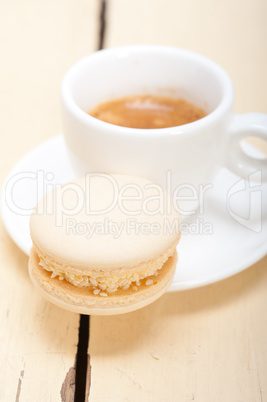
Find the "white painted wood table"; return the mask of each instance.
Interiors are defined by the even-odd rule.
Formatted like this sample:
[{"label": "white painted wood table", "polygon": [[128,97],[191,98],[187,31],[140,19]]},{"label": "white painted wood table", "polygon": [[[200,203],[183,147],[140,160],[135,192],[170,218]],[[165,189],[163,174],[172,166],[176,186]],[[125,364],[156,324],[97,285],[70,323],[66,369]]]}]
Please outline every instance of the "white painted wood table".
[{"label": "white painted wood table", "polygon": [[[82,317],[79,337],[80,317],[49,304],[36,293],[30,282],[27,271],[28,258],[16,247],[0,222],[0,298],[0,402],[82,401],[86,399],[95,402],[109,401],[160,402],[166,401],[235,402],[267,401],[267,261],[266,257],[242,273],[218,283],[198,289],[166,295],[150,306],[139,311],[120,316],[87,318]],[[258,111],[267,113],[267,3],[263,0],[227,0],[223,2],[208,0],[199,1],[151,0],[79,0],[37,1],[1,0],[0,5],[0,142],[1,161],[0,178],[2,183],[7,173],[20,157],[39,143],[61,132],[60,101],[60,83],[65,71],[77,60],[101,47],[138,43],[151,43],[173,45],[197,51],[220,63],[232,77],[236,91],[235,111],[240,112]],[[86,368],[88,339],[89,340],[87,373]]]}]

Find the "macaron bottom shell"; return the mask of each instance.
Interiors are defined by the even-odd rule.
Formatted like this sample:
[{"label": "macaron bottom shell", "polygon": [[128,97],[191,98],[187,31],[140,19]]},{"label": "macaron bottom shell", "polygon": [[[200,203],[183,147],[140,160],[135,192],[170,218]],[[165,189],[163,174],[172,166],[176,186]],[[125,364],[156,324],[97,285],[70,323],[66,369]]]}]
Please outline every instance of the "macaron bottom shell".
[{"label": "macaron bottom shell", "polygon": [[[177,252],[175,251],[174,255],[168,259],[159,271],[157,276],[150,276],[140,281],[140,284],[135,291],[131,288],[124,290],[119,289],[114,293],[103,296],[94,294],[92,289],[85,287],[81,287],[75,286],[65,280],[60,280],[56,277],[51,279],[51,273],[48,272],[39,265],[39,258],[36,252],[32,248],[29,261],[29,272],[32,282],[40,293],[48,300],[57,306],[76,313],[91,315],[113,315],[127,313],[142,308],[156,300],[166,292],[172,281],[174,275],[177,262]],[[146,285],[147,279],[152,279],[153,283]]]}]

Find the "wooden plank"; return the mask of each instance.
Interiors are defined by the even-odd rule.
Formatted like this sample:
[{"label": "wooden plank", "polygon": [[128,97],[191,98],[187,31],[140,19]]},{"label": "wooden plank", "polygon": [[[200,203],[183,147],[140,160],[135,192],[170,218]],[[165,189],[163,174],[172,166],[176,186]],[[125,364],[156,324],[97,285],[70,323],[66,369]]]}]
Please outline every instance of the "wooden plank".
[{"label": "wooden plank", "polygon": [[27,269],[28,258],[18,249],[8,237],[1,224],[1,271],[3,280],[1,282],[1,304],[0,317],[1,321],[0,342],[0,353],[1,357],[0,364],[0,401],[6,401],[47,400],[56,401],[60,400],[60,393],[66,376],[69,370],[74,366],[77,340],[77,330],[79,322],[79,316],[59,309],[47,302],[37,294],[29,280]]},{"label": "wooden plank", "polygon": [[[149,402],[190,401],[196,400],[200,402],[213,401],[262,401],[267,399],[267,383],[265,379],[267,369],[266,348],[267,321],[265,311],[267,300],[267,256],[251,268],[233,277],[216,284],[193,290],[165,295],[155,303],[139,311],[120,316],[108,317],[91,317],[91,325],[89,349],[92,370],[90,400],[114,402],[129,401]],[[264,0],[214,2],[210,0],[178,2],[174,0],[158,1],[149,0],[143,1],[109,0],[107,4],[105,47],[141,43],[162,44],[184,47],[201,53],[220,63],[230,74],[236,90],[235,110],[241,113],[253,111],[267,112],[266,96],[267,88],[267,53],[263,51],[267,46],[266,16],[267,10]]]},{"label": "wooden plank", "polygon": [[248,402],[265,400],[267,396],[267,384],[265,379],[267,368],[266,354],[267,342],[266,336],[267,326],[267,318],[265,313],[267,277],[267,257],[240,274],[216,284],[199,289],[165,295],[155,303],[139,311],[120,316],[102,318],[98,317],[91,317],[90,351],[92,370],[90,400],[114,402],[131,401],[147,402],[180,401],[239,401]]},{"label": "wooden plank", "polygon": [[26,0],[22,2],[18,0],[2,0],[0,5],[1,80],[0,85],[1,95],[0,100],[1,120],[0,125],[5,147],[1,160],[8,170],[17,162],[18,158],[24,155],[28,150],[37,145],[42,141],[62,132],[61,117],[60,89],[62,79],[66,71],[73,63],[95,50],[98,45],[98,32],[99,4],[98,0],[61,0],[54,2]]},{"label": "wooden plank", "polygon": [[235,89],[235,110],[240,113],[255,111],[267,113],[267,102],[266,98],[267,88],[266,70],[267,60],[267,38],[266,31],[267,9],[265,0],[227,0],[223,2],[208,0],[199,1],[195,0],[185,1],[170,0],[160,1],[148,0],[144,1],[140,0],[131,1],[119,0],[109,0],[107,10],[108,14],[105,47],[142,43],[168,45],[183,47],[198,52],[213,59],[224,67],[232,78]]},{"label": "wooden plank", "polygon": [[[15,0],[5,0],[0,2],[0,41],[1,53],[0,76],[0,108],[1,112],[0,127],[0,142],[1,160],[0,179],[1,183],[11,167],[23,154],[36,145],[61,131],[60,100],[60,88],[61,80],[65,72],[75,61],[96,49],[98,36],[98,22],[99,4],[97,0],[65,0],[54,2],[26,0],[22,2]],[[27,269],[28,259],[11,241],[1,223],[0,228],[0,264],[1,276],[0,289],[1,301],[0,318],[1,322],[0,337],[0,401],[73,401],[75,372],[74,368],[78,337],[79,315],[62,310],[47,302],[37,294],[29,280]]]}]

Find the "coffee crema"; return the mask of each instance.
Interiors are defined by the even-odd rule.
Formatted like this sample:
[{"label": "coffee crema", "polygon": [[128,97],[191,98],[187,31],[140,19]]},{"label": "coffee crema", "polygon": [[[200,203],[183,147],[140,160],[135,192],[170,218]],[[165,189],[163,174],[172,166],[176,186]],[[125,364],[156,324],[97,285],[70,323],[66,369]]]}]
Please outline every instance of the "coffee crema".
[{"label": "coffee crema", "polygon": [[182,125],[196,121],[206,116],[205,111],[197,106],[183,99],[152,95],[136,95],[116,99],[100,104],[91,110],[88,114],[98,119],[111,124],[132,128],[147,129],[151,129],[172,127]]}]

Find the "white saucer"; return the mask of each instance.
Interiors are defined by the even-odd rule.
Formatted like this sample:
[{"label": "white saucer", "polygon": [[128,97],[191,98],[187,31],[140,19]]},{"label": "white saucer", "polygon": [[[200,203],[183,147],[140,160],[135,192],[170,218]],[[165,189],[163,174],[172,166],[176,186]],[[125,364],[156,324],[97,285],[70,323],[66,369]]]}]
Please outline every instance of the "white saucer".
[{"label": "white saucer", "polygon": [[[242,180],[227,170],[222,169],[213,184],[213,188],[207,191],[204,213],[194,220],[186,220],[184,226],[181,240],[178,247],[179,261],[174,279],[169,291],[177,291],[201,286],[224,279],[245,269],[263,257],[267,252],[267,183],[263,184],[259,182],[247,181]],[[2,216],[6,229],[13,240],[25,253],[29,254],[31,243],[29,228],[29,219],[31,211],[39,199],[54,185],[72,180],[75,176],[69,163],[63,137],[60,135],[45,142],[30,152],[22,159],[16,165],[9,174],[4,184],[2,196]],[[262,155],[252,147],[247,145],[247,151],[257,157]],[[261,177],[259,171],[254,173],[251,177],[257,180]],[[227,196],[229,203],[227,208]]]}]

